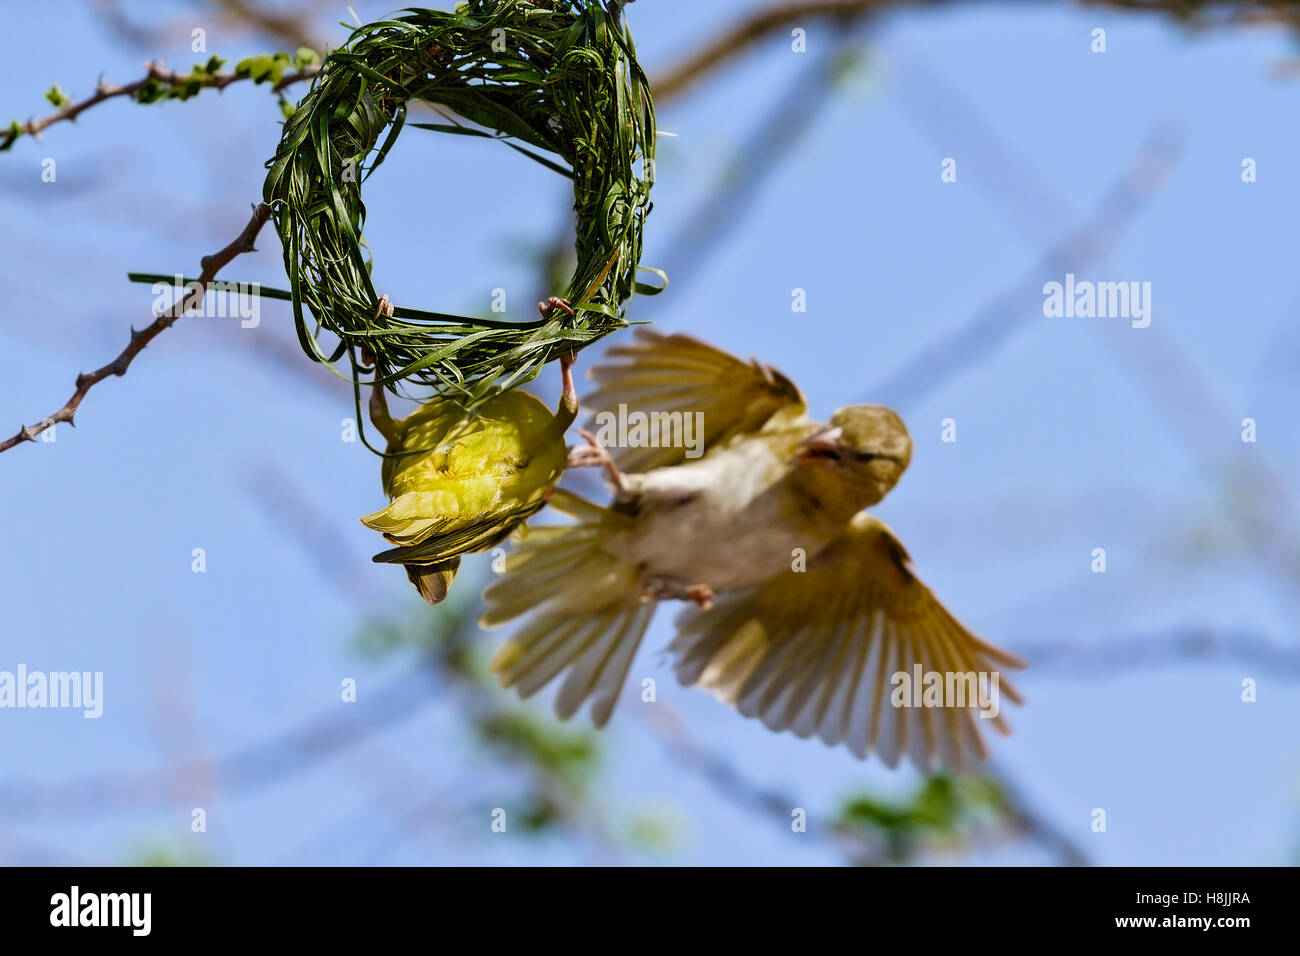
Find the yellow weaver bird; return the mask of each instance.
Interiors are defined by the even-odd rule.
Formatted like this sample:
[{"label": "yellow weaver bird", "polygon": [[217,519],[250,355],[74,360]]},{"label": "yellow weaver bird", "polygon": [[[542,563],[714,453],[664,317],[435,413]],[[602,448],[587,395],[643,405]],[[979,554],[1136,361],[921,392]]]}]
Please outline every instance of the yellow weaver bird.
[{"label": "yellow weaver bird", "polygon": [[[745,362],[688,336],[639,330],[633,343],[609,349],[609,361],[590,371],[599,388],[583,400],[588,412],[702,413],[704,454],[691,461],[682,447],[600,447],[590,434],[569,465],[604,465],[615,492],[607,508],[557,489],[550,506],[576,520],[570,524],[534,527],[507,557],[505,574],[488,587],[480,623],[487,627],[526,618],[490,663],[501,682],[527,697],[564,673],[554,708],[565,719],[589,699],[595,725],[607,722],[659,599],[686,600],[670,650],[679,682],[704,688],[770,728],[847,746],[859,758],[876,751],[891,767],[906,753],[920,768],[960,767],[987,754],[974,706],[903,707],[890,700],[897,673],[988,674],[1025,665],[964,629],[914,574],[908,553],[887,526],[863,512],[891,490],[911,460],[912,442],[901,419],[882,405],[841,407],[824,424],[811,419],[799,389],[784,375],[755,361]],[[997,682],[1003,696],[1022,702],[1008,681]],[[987,721],[1004,734],[1009,729],[999,712]]]},{"label": "yellow weaver bird", "polygon": [[[578,401],[571,374],[572,356],[560,358],[564,391],[553,416],[539,400],[516,388],[499,394],[468,415],[455,401],[440,399],[424,404],[404,420],[392,419],[382,387],[375,386],[370,402],[371,421],[388,442],[382,469],[383,488],[391,500],[389,506],[361,518],[363,524],[382,533],[395,547],[375,555],[374,562],[403,564],[411,582],[427,602],[435,605],[444,600],[460,566],[461,554],[491,549],[545,504],[566,465],[565,433],[577,417]],[[572,313],[566,301],[554,297],[538,305],[543,315],[556,306]]]}]

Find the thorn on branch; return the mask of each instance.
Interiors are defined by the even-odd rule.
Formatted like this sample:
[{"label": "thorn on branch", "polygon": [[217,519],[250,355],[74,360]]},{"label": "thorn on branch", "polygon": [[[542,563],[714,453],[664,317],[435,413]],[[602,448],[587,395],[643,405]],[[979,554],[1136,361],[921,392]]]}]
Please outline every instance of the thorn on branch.
[{"label": "thorn on branch", "polygon": [[[182,74],[167,69],[163,60],[145,62],[145,72],[142,78],[120,85],[110,84],[100,73],[93,94],[82,100],[65,102],[54,112],[41,117],[30,117],[24,125],[14,124],[14,128],[40,142],[43,129],[60,122],[76,122],[82,112],[108,100],[124,97],[152,103],[162,98],[175,97],[185,99],[202,89],[224,90],[227,85],[252,79],[250,75],[238,71],[222,72],[211,66],[196,65],[194,74]],[[321,66],[308,64],[293,72],[284,74],[273,88],[277,93],[291,85],[310,79],[320,72]],[[13,134],[0,149],[7,149],[17,137]],[[150,93],[148,97],[140,99],[142,92]]]},{"label": "thorn on branch", "polygon": [[[76,380],[76,392],[54,415],[35,426],[24,425],[11,437],[0,441],[0,453],[25,441],[29,441],[56,422],[62,421],[75,426],[73,419],[82,399],[94,385],[111,375],[124,376],[134,356],[163,329],[168,328],[185,313],[183,301],[176,312],[155,317],[152,323],[140,330],[130,325],[130,342],[114,360],[101,368],[89,373],[78,373]],[[253,206],[253,215],[240,233],[225,249],[204,258],[204,275],[199,282],[206,287],[218,270],[243,251],[253,248],[253,241],[270,216],[270,207],[260,203]]]}]

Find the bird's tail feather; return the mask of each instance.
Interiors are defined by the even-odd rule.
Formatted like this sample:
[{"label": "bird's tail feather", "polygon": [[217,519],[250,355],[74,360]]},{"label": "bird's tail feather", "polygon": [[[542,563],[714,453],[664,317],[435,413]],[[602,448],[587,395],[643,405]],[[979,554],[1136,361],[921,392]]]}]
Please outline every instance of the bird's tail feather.
[{"label": "bird's tail feather", "polygon": [[404,566],[409,579],[426,602],[435,606],[444,600],[460,566],[460,556],[444,561],[430,565],[408,564]]},{"label": "bird's tail feather", "polygon": [[642,572],[633,565],[618,560],[598,546],[628,518],[557,488],[549,503],[552,508],[578,520],[575,524],[532,528],[506,560],[505,574],[487,589],[481,625],[489,628],[528,614],[528,618],[498,651],[489,665],[504,686],[512,686],[526,698],[568,669],[554,706],[561,718],[571,717],[589,697],[594,725],[602,726],[611,715],[633,658],[654,611],[655,604],[643,600]]}]

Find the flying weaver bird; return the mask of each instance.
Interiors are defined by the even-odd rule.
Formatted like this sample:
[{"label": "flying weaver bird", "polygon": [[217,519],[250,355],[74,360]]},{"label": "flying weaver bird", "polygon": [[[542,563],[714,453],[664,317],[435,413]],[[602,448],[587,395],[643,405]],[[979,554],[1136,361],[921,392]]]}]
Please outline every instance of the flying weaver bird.
[{"label": "flying weaver bird", "polygon": [[[403,564],[412,584],[430,605],[444,601],[464,553],[486,550],[501,542],[519,525],[544,505],[566,464],[565,433],[577,417],[578,401],[571,374],[572,356],[561,357],[563,388],[559,405],[553,416],[539,400],[515,388],[489,399],[471,415],[452,399],[436,399],[423,405],[405,419],[394,420],[389,413],[383,388],[375,386],[370,401],[371,421],[388,442],[381,473],[384,489],[391,499],[388,506],[360,520],[397,546],[373,556],[374,562]],[[555,308],[574,314],[567,300],[553,296],[537,305],[544,319]],[[386,295],[381,297],[379,308],[392,314]]]},{"label": "flying weaver bird", "polygon": [[[913,574],[909,555],[887,526],[862,511],[887,495],[911,460],[912,444],[902,420],[883,405],[858,405],[839,408],[825,425],[810,418],[800,391],[786,376],[756,361],[747,363],[688,336],[639,330],[635,343],[609,349],[610,362],[590,370],[598,390],[583,401],[592,414],[624,406],[649,413],[703,413],[705,454],[689,461],[682,447],[600,448],[588,432],[589,448],[575,451],[569,464],[603,464],[616,491],[608,508],[557,489],[549,504],[577,523],[534,527],[506,560],[506,573],[486,590],[483,627],[527,617],[490,663],[501,682],[527,697],[567,670],[554,706],[561,718],[571,717],[588,698],[595,725],[607,722],[658,600],[674,598],[693,602],[676,618],[677,634],[669,648],[680,683],[704,688],[771,728],[846,746],[860,758],[875,750],[892,767],[904,752],[920,767],[961,765],[987,755],[976,712],[968,707],[896,708],[890,704],[891,675],[899,672],[982,673],[1025,666],[1019,659],[980,640],[960,625]],[[1022,700],[1008,682],[1000,681],[1001,693],[1018,704]],[[989,721],[1004,734],[1009,731],[1000,713]],[[806,554],[806,571],[793,557]]]}]

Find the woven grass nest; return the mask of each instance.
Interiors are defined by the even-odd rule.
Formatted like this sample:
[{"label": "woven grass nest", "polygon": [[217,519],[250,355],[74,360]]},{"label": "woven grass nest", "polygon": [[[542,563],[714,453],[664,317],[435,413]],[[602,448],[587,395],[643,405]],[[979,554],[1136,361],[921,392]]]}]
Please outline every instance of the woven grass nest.
[{"label": "woven grass nest", "polygon": [[[287,121],[263,189],[282,243],[298,337],[309,358],[334,365],[347,355],[350,380],[394,387],[404,381],[432,387],[438,396],[453,396],[469,410],[492,395],[531,379],[547,361],[583,347],[626,324],[626,305],[635,292],[654,293],[662,287],[638,282],[643,232],[654,175],[655,118],[649,87],[617,7],[607,9],[595,0],[472,0],[449,12],[419,9],[357,28],[343,47],[330,53],[310,90]],[[384,304],[372,283],[361,186],[387,156],[405,125],[500,140],[574,181],[576,269],[563,293],[575,314],[554,307],[539,321],[498,321]],[[406,123],[408,106],[413,100],[439,107],[449,123]]]}]

